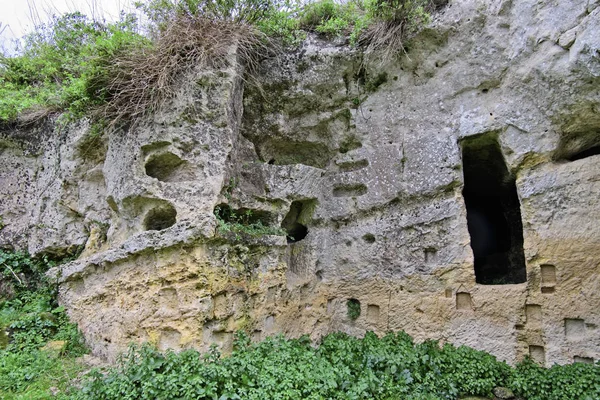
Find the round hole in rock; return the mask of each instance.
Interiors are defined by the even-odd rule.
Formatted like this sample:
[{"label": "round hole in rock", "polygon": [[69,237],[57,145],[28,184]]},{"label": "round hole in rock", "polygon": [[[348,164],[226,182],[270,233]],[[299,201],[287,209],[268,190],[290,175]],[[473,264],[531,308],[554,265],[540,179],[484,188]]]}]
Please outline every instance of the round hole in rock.
[{"label": "round hole in rock", "polygon": [[306,200],[302,201],[293,201],[287,214],[282,222],[281,226],[287,233],[287,243],[295,243],[305,238],[308,234],[308,228],[304,223],[310,220],[315,204],[313,200]]},{"label": "round hole in rock", "polygon": [[368,233],[364,235],[363,236],[363,240],[368,243],[370,244],[375,242],[376,240],[375,236],[373,235],[374,234]]},{"label": "round hole in rock", "polygon": [[287,239],[288,243],[294,243],[299,241],[303,239],[307,236],[308,232],[308,228],[305,226],[297,222],[295,222],[287,231]]},{"label": "round hole in rock", "polygon": [[176,223],[176,217],[177,213],[174,207],[170,205],[162,205],[148,211],[144,220],[144,227],[146,231],[154,230],[158,231],[166,229],[172,226]]},{"label": "round hole in rock", "polygon": [[152,177],[164,182],[176,181],[179,168],[184,162],[181,158],[174,154],[169,152],[153,155],[145,164],[145,171],[148,176]]}]

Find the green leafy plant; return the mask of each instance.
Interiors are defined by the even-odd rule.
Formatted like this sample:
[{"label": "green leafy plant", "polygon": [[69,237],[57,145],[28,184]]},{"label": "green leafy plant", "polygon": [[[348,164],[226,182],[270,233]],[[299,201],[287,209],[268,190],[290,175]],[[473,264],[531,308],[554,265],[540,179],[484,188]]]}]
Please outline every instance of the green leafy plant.
[{"label": "green leafy plant", "polygon": [[[600,393],[597,381],[600,365],[580,365],[556,367],[556,373],[551,369],[530,370],[531,366],[514,369],[490,355],[467,347],[442,346],[433,340],[418,345],[404,332],[392,333],[380,338],[369,331],[361,340],[339,332],[325,336],[318,347],[312,346],[308,337],[289,339],[278,336],[253,344],[245,333],[237,332],[232,354],[223,358],[214,347],[204,356],[193,350],[176,353],[168,351],[164,355],[148,345],[131,347],[115,368],[92,372],[78,397],[85,399],[152,399],[156,398],[233,399],[265,399],[269,398],[304,399],[397,399],[430,400],[455,399],[461,396],[491,396],[493,387],[511,384],[516,390],[518,379],[521,385],[539,378],[542,386],[550,384],[545,397],[537,397],[539,392],[529,391],[527,399],[596,399]],[[563,382],[568,382],[566,391],[560,388]],[[550,379],[559,379],[555,384]]]},{"label": "green leafy plant", "polygon": [[361,313],[361,306],[359,301],[355,299],[350,299],[346,301],[347,310],[347,314],[350,320],[357,320]]},{"label": "green leafy plant", "polygon": [[234,211],[227,207],[217,206],[214,211],[217,221],[217,229],[220,234],[226,236],[230,234],[237,240],[242,239],[244,235],[255,237],[270,235],[284,236],[288,233],[281,228],[264,225],[262,221],[253,214],[252,210],[247,210],[241,213]]},{"label": "green leafy plant", "polygon": [[589,400],[600,398],[600,363],[592,364],[576,363],[569,365],[554,365],[548,369],[543,368],[528,358],[518,364],[510,380],[510,386],[514,392],[529,400],[553,399],[558,400],[578,399]]},{"label": "green leafy plant", "polygon": [[[25,254],[0,250],[0,264],[3,268],[0,278],[0,333],[0,391],[2,398],[13,399],[35,399],[50,398],[52,388],[66,394],[71,381],[83,368],[76,362],[76,358],[87,351],[80,333],[75,325],[70,323],[63,307],[59,306],[56,301],[56,287],[45,277],[44,272],[55,263],[44,257],[32,258]],[[55,347],[44,347],[51,342]]]},{"label": "green leafy plant", "polygon": [[114,56],[125,49],[142,43],[147,40],[135,32],[136,22],[132,16],[124,14],[119,22],[106,24],[91,20],[81,13],[73,12],[59,17],[55,16],[48,24],[38,26],[34,32],[26,36],[23,47],[17,56],[0,56],[0,120],[15,121],[19,116],[22,121],[32,121],[53,112],[68,111],[67,119],[78,118],[106,101],[108,92],[108,71],[107,66],[111,64]]}]

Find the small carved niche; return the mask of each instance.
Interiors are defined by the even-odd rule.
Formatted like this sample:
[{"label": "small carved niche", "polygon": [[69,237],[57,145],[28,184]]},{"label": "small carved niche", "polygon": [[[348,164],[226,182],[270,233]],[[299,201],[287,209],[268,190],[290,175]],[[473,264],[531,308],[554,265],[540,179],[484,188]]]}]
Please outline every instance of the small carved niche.
[{"label": "small carved niche", "polygon": [[162,352],[168,349],[174,349],[176,350],[180,348],[181,334],[180,332],[171,328],[167,328],[161,331],[159,340],[158,347]]},{"label": "small carved niche", "polygon": [[542,321],[542,315],[541,306],[539,305],[531,304],[527,304],[526,307],[526,311],[527,325],[530,326],[536,327],[541,325]]},{"label": "small carved niche", "polygon": [[583,319],[571,319],[567,318],[564,320],[565,332],[565,336],[569,339],[576,340],[584,338],[586,335],[585,324]]},{"label": "small carved niche", "polygon": [[538,364],[543,366],[544,364],[545,366],[545,350],[543,346],[534,345],[530,345],[529,348],[529,354],[532,360]]},{"label": "small carved niche", "polygon": [[270,315],[265,318],[264,327],[265,331],[269,332],[272,331],[275,324],[275,317],[271,315]]},{"label": "small carved niche", "polygon": [[464,292],[460,292],[456,294],[456,309],[459,310],[472,310],[473,307],[470,293]]},{"label": "small carved niche", "polygon": [[367,321],[370,323],[374,324],[378,322],[379,321],[380,313],[380,307],[377,305],[373,305],[369,304],[367,308]]},{"label": "small carved niche", "polygon": [[541,279],[542,293],[551,293],[555,290],[545,292],[544,289],[550,288],[554,289],[557,281],[556,276],[556,266],[548,264],[540,265],[541,273]]},{"label": "small carved niche", "polygon": [[435,248],[430,247],[424,249],[424,259],[426,264],[432,264],[436,262],[437,260],[437,249]]}]

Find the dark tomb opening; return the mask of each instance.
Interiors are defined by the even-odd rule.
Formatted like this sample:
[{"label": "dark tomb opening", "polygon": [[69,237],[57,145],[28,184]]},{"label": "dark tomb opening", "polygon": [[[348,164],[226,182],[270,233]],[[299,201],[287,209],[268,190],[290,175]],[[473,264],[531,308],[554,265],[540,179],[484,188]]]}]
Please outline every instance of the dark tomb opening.
[{"label": "dark tomb opening", "polygon": [[287,233],[287,239],[288,243],[295,243],[305,238],[308,233],[308,229],[306,225],[312,216],[313,208],[314,210],[315,200],[306,200],[302,201],[293,201],[291,205],[288,213],[282,222],[281,226]]},{"label": "dark tomb opening", "polygon": [[523,233],[519,201],[514,177],[508,172],[496,134],[486,134],[462,140],[463,169],[465,182],[463,191],[467,212],[467,221],[475,263],[476,282],[482,284],[511,284],[526,282],[526,271],[523,247]]}]

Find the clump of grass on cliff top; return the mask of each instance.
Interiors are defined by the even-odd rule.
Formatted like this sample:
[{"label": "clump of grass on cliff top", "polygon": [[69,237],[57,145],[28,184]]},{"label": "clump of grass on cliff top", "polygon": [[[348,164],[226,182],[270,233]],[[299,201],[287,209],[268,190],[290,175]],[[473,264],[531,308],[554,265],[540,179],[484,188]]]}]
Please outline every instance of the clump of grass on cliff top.
[{"label": "clump of grass on cliff top", "polygon": [[429,14],[441,0],[352,0],[344,3],[327,0],[305,3],[299,0],[149,0],[137,4],[147,22],[141,27],[134,15],[122,14],[119,21],[112,23],[92,20],[77,12],[53,18],[25,38],[24,43],[16,56],[0,55],[0,122],[33,121],[48,114],[61,112],[68,119],[90,116],[107,124],[134,123],[145,115],[156,110],[173,95],[178,79],[191,69],[204,66],[224,66],[233,48],[249,71],[263,57],[271,52],[277,39],[288,44],[298,43],[308,30],[327,36],[348,36],[351,43],[363,47],[367,53],[379,51],[391,56],[402,50],[404,40],[429,21]]},{"label": "clump of grass on cliff top", "polygon": [[162,25],[151,45],[132,48],[116,57],[111,64],[106,66],[109,78],[106,84],[107,101],[100,109],[100,116],[114,124],[120,121],[135,122],[145,115],[158,109],[165,101],[173,96],[179,78],[195,68],[210,66],[215,67],[225,67],[233,50],[237,53],[237,59],[251,69],[257,62],[257,58],[262,51],[266,51],[260,32],[251,25],[212,18],[200,17],[185,13],[177,13]]}]

